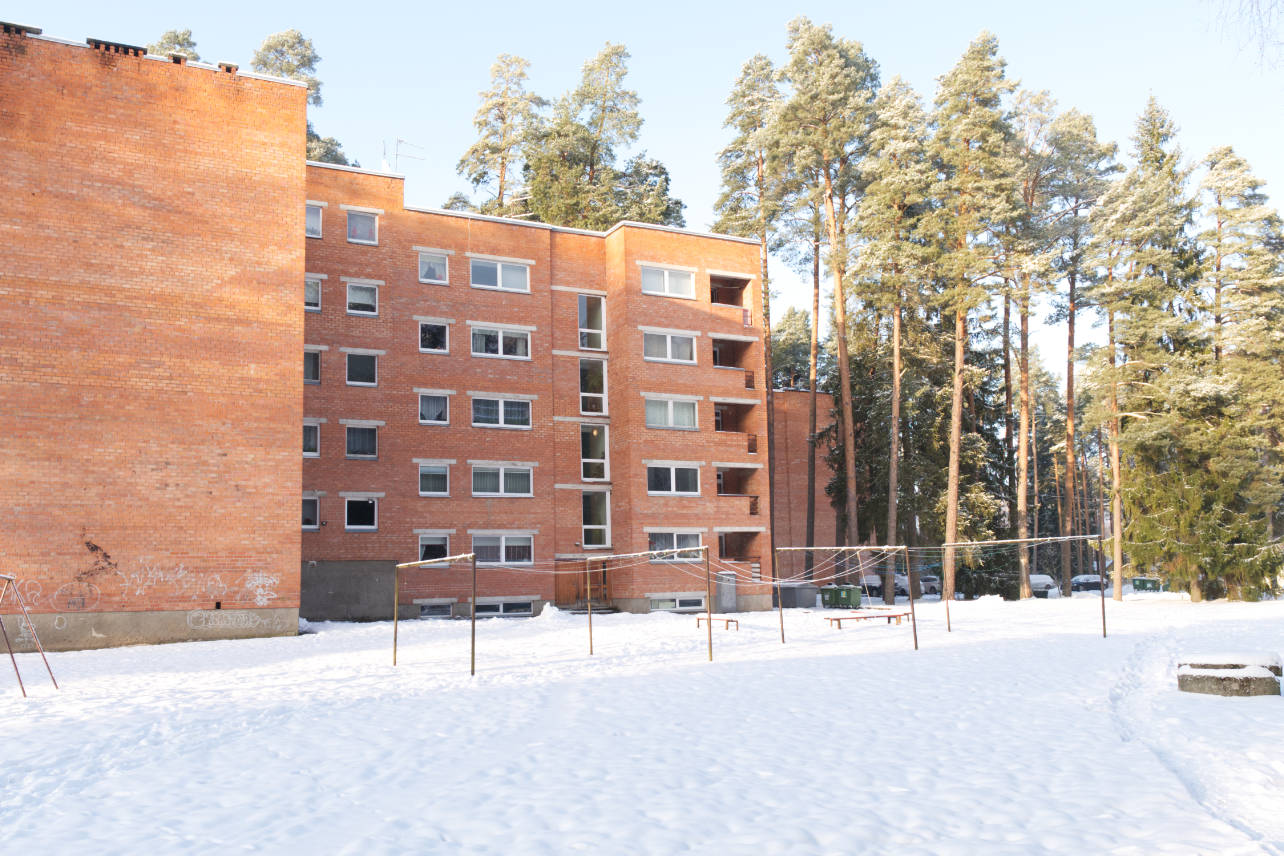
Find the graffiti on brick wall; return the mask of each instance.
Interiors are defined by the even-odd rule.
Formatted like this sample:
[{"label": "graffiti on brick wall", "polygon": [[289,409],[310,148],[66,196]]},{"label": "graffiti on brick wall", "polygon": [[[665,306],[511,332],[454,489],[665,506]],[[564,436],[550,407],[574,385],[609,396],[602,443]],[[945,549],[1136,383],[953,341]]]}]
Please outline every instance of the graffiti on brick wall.
[{"label": "graffiti on brick wall", "polygon": [[78,582],[72,582],[62,586],[49,598],[49,604],[55,609],[62,612],[73,612],[90,611],[96,608],[100,599],[100,592],[97,586],[90,583]]},{"label": "graffiti on brick wall", "polygon": [[291,629],[291,623],[285,615],[264,615],[258,612],[213,610],[194,610],[187,613],[187,626],[193,630],[214,632],[240,630],[254,630],[264,632],[284,632]]},{"label": "graffiti on brick wall", "polygon": [[245,574],[241,579],[243,591],[252,596],[256,606],[267,606],[278,597],[276,589],[280,580],[279,575],[268,574],[262,572],[252,571]]}]

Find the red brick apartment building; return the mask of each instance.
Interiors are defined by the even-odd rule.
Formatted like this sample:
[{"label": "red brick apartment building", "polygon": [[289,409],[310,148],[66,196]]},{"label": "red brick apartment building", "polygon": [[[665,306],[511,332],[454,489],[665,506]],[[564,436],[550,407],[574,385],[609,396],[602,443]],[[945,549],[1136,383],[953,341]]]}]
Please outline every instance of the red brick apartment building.
[{"label": "red brick apartment building", "polygon": [[[9,191],[0,226],[0,570],[17,576],[48,648],[295,633],[297,617],[376,618],[390,615],[393,564],[476,551],[479,614],[530,615],[544,602],[583,604],[586,559],[596,600],[634,611],[701,608],[705,597],[704,562],[634,560],[601,568],[595,556],[709,545],[719,611],[770,606],[771,546],[762,337],[756,245],[742,239],[625,222],[603,233],[404,206],[400,176],[304,162],[305,90],[299,85],[93,39],[78,45],[7,23],[0,26],[0,143]],[[466,614],[471,600],[471,568],[459,563],[405,574],[402,615]]]},{"label": "red brick apartment building", "polygon": [[[401,177],[311,163],[307,169],[303,504],[304,615],[358,617],[390,614],[391,564],[472,552],[479,556],[479,612],[528,615],[546,601],[570,605],[584,600],[584,563],[603,555],[708,544],[719,577],[717,609],[766,608],[770,603],[765,391],[755,242],[625,222],[604,233],[403,206]],[[704,563],[633,561],[593,570],[594,597],[630,611],[702,607],[705,599]],[[410,615],[464,614],[470,602],[471,567],[460,563],[408,571],[401,606]]]}]

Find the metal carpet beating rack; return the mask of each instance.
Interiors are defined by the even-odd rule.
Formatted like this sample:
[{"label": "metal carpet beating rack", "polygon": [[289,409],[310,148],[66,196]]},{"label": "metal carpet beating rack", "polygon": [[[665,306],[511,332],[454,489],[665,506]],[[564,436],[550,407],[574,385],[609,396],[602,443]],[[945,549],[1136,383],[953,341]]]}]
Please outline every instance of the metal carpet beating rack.
[{"label": "metal carpet beating rack", "polygon": [[[21,611],[36,647],[40,654],[55,688],[59,688],[28,612],[26,605],[16,584],[16,578],[11,575],[0,574],[0,606],[2,606],[6,593],[12,589],[16,601]],[[1,616],[0,617],[0,632],[3,636],[23,697],[27,696],[17,664],[16,658]]]}]

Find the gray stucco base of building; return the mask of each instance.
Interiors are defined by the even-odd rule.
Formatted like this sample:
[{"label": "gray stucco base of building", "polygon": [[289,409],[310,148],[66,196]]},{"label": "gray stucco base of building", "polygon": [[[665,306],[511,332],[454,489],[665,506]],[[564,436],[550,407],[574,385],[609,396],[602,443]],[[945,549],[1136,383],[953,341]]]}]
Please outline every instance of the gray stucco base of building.
[{"label": "gray stucco base of building", "polygon": [[773,609],[773,596],[769,593],[767,594],[753,595],[738,595],[736,599],[736,612],[742,612],[763,611]]},{"label": "gray stucco base of building", "polygon": [[[46,651],[64,651],[113,647],[129,645],[297,635],[299,610],[292,608],[254,609],[46,613],[31,615],[40,643]],[[16,652],[34,652],[36,648],[26,623],[19,614],[4,614],[4,627]]]},{"label": "gray stucco base of building", "polygon": [[[391,620],[393,616],[394,578],[396,561],[311,562],[306,561],[301,564],[301,603],[299,613],[302,618],[315,621],[334,620],[363,621]],[[419,618],[419,608],[412,604],[401,604],[399,619]]]},{"label": "gray stucco base of building", "polygon": [[[737,595],[735,600],[735,612],[745,612],[771,610],[773,607],[771,594],[755,595]],[[622,612],[642,614],[651,612],[650,605],[650,598],[614,598],[611,603]],[[698,610],[680,610],[694,614],[704,614],[704,609]],[[715,605],[714,612],[726,612],[731,610],[722,610]],[[704,592],[698,592],[702,597]]]}]

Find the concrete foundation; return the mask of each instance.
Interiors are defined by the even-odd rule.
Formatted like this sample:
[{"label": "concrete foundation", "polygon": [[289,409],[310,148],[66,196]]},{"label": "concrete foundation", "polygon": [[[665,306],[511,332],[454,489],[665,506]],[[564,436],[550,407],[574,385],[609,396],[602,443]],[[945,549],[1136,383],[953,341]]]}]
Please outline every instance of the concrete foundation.
[{"label": "concrete foundation", "polygon": [[[394,588],[395,561],[312,562],[306,561],[301,564],[301,602],[299,613],[302,618],[315,621],[332,620],[366,621],[391,620]],[[401,620],[418,618],[420,613],[418,604],[401,604],[398,616]]]},{"label": "concrete foundation", "polygon": [[[47,652],[102,648],[127,645],[297,635],[299,610],[291,608],[249,609],[166,611],[44,613],[31,616],[41,644]],[[6,632],[16,652],[34,652],[36,648],[28,627],[20,614],[6,614],[2,616]]]},{"label": "concrete foundation", "polygon": [[1178,674],[1178,687],[1180,691],[1234,697],[1261,696],[1277,696],[1281,695],[1280,678],[1263,669],[1244,669],[1240,670],[1204,670],[1184,672]]}]

